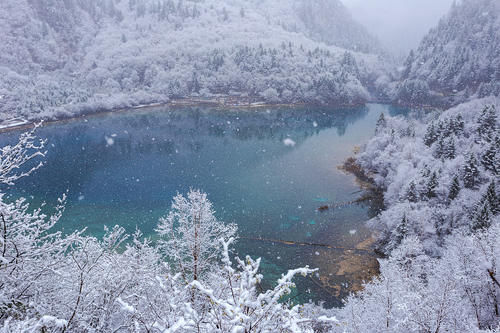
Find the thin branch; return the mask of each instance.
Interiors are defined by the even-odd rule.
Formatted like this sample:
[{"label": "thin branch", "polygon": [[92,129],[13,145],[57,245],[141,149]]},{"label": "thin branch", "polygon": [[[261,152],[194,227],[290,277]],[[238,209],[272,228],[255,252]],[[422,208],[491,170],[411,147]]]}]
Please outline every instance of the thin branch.
[{"label": "thin branch", "polygon": [[499,287],[500,287],[500,282],[496,279],[493,271],[489,269],[488,270],[489,275],[495,284]]}]

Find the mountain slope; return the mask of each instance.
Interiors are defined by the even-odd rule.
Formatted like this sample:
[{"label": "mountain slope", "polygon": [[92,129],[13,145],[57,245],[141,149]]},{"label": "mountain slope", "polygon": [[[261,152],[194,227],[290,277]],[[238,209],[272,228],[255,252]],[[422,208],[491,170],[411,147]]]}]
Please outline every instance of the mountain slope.
[{"label": "mountain slope", "polygon": [[495,0],[463,0],[454,5],[447,16],[443,18],[437,27],[431,30],[421,43],[416,52],[412,52],[407,59],[400,83],[397,88],[395,98],[403,103],[416,104],[439,104],[447,106],[455,104],[473,97],[482,97],[490,95],[499,95],[500,91],[500,3]]},{"label": "mountain slope", "polygon": [[[194,96],[235,95],[251,100],[292,103],[348,104],[361,103],[370,98],[367,87],[386,70],[380,59],[378,43],[359,25],[354,22],[339,0],[314,0],[275,1],[239,0],[232,1],[196,0],[66,0],[62,2],[55,0],[9,0],[0,3],[0,30],[8,32],[0,37],[0,94],[2,102],[0,109],[3,118],[18,115],[35,118],[71,115],[78,113],[155,102],[164,102],[169,99]],[[316,23],[310,18],[322,10],[324,16]],[[336,18],[334,23],[329,22],[328,17]]]}]

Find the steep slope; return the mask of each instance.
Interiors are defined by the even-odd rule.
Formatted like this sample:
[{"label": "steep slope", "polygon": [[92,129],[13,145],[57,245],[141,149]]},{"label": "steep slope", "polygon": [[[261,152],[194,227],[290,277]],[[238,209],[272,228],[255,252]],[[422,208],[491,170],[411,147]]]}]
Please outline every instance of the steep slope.
[{"label": "steep slope", "polygon": [[490,95],[499,95],[500,91],[500,3],[496,0],[463,0],[454,5],[447,16],[443,18],[437,27],[431,30],[421,43],[417,51],[410,54],[406,61],[401,81],[396,90],[395,99],[403,103],[416,104],[438,104],[449,106],[474,97],[482,97]]},{"label": "steep slope", "polygon": [[306,35],[315,40],[342,47],[347,49],[366,53],[381,52],[382,50],[379,42],[372,37],[361,24],[354,21],[351,15],[341,2],[337,1],[325,0],[317,0],[313,1],[299,0],[296,5],[296,11],[300,21],[304,24]]},{"label": "steep slope", "polygon": [[380,250],[391,256],[381,261],[381,275],[371,282],[355,297],[350,297],[337,317],[342,321],[333,332],[383,332],[418,332],[424,330],[435,332],[495,332],[487,328],[499,327],[498,304],[499,289],[494,285],[500,274],[497,263],[500,253],[500,187],[498,183],[500,171],[500,99],[492,96],[463,103],[446,111],[415,114],[417,118],[379,117],[375,136],[363,147],[357,161],[383,191],[385,209],[368,223],[378,232]]},{"label": "steep slope", "polygon": [[[219,95],[232,95],[252,100],[293,103],[348,104],[361,103],[370,98],[367,88],[385,70],[380,58],[378,44],[354,21],[338,0],[314,0],[276,1],[238,0],[232,1],[196,0],[66,0],[62,2],[54,0],[8,0],[0,3],[0,30],[7,33],[0,35],[0,94],[2,102],[0,109],[3,118],[19,115],[34,118],[61,116],[154,102],[164,102],[171,98],[192,97],[213,97]],[[310,16],[315,15],[322,10],[324,15],[315,23]],[[335,23],[327,21],[331,15]]]}]

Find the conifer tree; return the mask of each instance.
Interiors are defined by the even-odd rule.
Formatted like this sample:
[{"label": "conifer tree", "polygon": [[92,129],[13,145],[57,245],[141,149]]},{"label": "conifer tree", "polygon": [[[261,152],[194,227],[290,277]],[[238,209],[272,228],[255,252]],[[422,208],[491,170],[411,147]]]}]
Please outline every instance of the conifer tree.
[{"label": "conifer tree", "polygon": [[404,239],[408,236],[408,220],[405,212],[402,219],[393,232],[392,237],[390,244],[391,249],[393,249],[399,246]]},{"label": "conifer tree", "polygon": [[438,137],[438,135],[436,131],[435,124],[432,122],[431,124],[427,126],[426,135],[425,133],[424,140],[424,144],[429,147],[435,142],[437,141]]},{"label": "conifer tree", "polygon": [[440,136],[445,137],[447,136],[447,130],[446,132],[447,124],[447,123],[440,120],[438,123],[436,133],[437,137],[439,138]]},{"label": "conifer tree", "polygon": [[453,178],[448,196],[449,200],[454,200],[458,195],[461,189],[461,188],[458,176],[456,174]]},{"label": "conifer tree", "polygon": [[409,185],[409,187],[406,194],[406,199],[409,201],[414,203],[418,201],[419,199],[418,191],[417,190],[415,181],[411,181]]},{"label": "conifer tree", "polygon": [[433,172],[427,184],[426,193],[425,193],[428,199],[429,197],[429,199],[437,197],[437,195],[435,191],[438,185],[438,181],[437,174],[436,172]]},{"label": "conifer tree", "polygon": [[443,156],[448,159],[454,159],[456,156],[456,152],[455,141],[453,137],[451,137],[444,143]]},{"label": "conifer tree", "polygon": [[472,189],[476,187],[479,183],[479,171],[477,165],[477,161],[473,154],[470,154],[470,155],[464,166],[464,186],[467,188]]},{"label": "conifer tree", "polygon": [[428,166],[426,165],[425,164],[421,172],[422,177],[426,178],[430,176],[431,174],[431,172]]},{"label": "conifer tree", "polygon": [[450,233],[450,229],[447,223],[446,216],[443,214],[438,213],[433,215],[432,220],[434,220],[434,225],[436,232],[437,236],[441,238],[445,235],[447,235]]},{"label": "conifer tree", "polygon": [[455,135],[458,135],[464,131],[465,125],[463,118],[461,114],[460,114],[455,118],[454,125],[454,131]]},{"label": "conifer tree", "polygon": [[434,153],[434,156],[439,159],[440,158],[441,158],[445,155],[446,149],[445,140],[443,136],[439,136],[438,140],[437,141]]},{"label": "conifer tree", "polygon": [[381,114],[378,119],[376,124],[376,128],[375,133],[377,134],[381,132],[382,130],[386,128],[387,124],[387,122],[384,113],[381,113]]},{"label": "conifer tree", "polygon": [[496,175],[498,175],[499,171],[498,159],[497,155],[498,145],[497,147],[498,136],[495,140],[484,153],[481,158],[481,163],[485,169],[490,171],[494,173]]},{"label": "conifer tree", "polygon": [[480,205],[475,217],[473,221],[472,228],[471,226],[472,231],[486,230],[487,229],[491,226],[491,213],[489,205],[487,201],[486,201]]},{"label": "conifer tree", "polygon": [[499,199],[496,192],[496,188],[495,181],[493,180],[488,187],[486,192],[483,198],[484,201],[488,202],[489,207],[492,214],[492,215],[496,215],[500,213],[500,204]]},{"label": "conifer tree", "polygon": [[485,141],[490,142],[494,140],[496,132],[496,111],[494,106],[486,106],[483,110],[478,120],[478,126],[477,131],[480,138]]}]

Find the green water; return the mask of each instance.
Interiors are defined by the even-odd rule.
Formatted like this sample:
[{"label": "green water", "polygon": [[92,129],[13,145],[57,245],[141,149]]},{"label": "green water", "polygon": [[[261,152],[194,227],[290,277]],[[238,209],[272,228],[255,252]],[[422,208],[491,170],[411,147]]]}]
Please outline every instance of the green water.
[{"label": "green water", "polygon": [[[201,107],[175,108],[161,107],[92,116],[62,123],[48,124],[38,131],[38,135],[49,140],[46,166],[6,191],[11,194],[29,197],[35,202],[45,201],[52,206],[61,194],[69,189],[69,201],[59,227],[67,231],[87,227],[90,234],[102,235],[104,225],[121,225],[131,232],[137,227],[147,234],[152,234],[160,216],[167,214],[172,198],[177,192],[185,193],[192,187],[207,191],[220,220],[238,223],[240,237],[235,249],[237,254],[263,258],[262,271],[267,285],[288,269],[307,264],[319,265],[316,248],[311,246],[292,246],[279,243],[251,240],[257,238],[328,244],[335,246],[353,247],[369,235],[363,224],[369,217],[369,207],[356,205],[320,214],[317,208],[326,204],[353,200],[359,196],[359,187],[352,176],[339,171],[337,167],[352,154],[354,147],[365,142],[373,135],[376,121],[382,111],[388,114],[403,113],[407,111],[384,105],[371,104],[365,107],[346,109],[322,108],[284,108],[223,110]],[[308,279],[299,280],[300,300],[326,301],[328,305],[339,305],[339,297],[332,296]],[[19,133],[9,132],[0,135],[0,144],[12,143]]]}]

